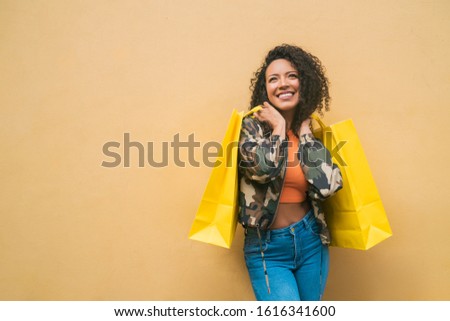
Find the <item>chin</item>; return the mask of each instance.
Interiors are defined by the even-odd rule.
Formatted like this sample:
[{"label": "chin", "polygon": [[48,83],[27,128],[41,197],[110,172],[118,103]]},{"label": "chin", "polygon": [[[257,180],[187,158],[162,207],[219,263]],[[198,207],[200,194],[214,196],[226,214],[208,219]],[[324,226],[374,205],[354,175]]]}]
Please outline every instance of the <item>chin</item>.
[{"label": "chin", "polygon": [[284,103],[286,104],[279,104],[277,107],[277,109],[286,111],[295,109],[297,105],[298,104],[288,104]]}]

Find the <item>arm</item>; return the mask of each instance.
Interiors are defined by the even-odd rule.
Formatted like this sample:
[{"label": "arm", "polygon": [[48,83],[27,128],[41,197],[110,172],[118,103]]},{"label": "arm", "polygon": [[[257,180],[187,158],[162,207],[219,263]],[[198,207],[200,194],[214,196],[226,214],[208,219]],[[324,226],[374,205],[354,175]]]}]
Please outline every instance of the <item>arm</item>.
[{"label": "arm", "polygon": [[299,147],[300,159],[300,163],[306,178],[309,183],[308,194],[310,198],[323,201],[325,199],[331,196],[343,187],[341,172],[337,165],[333,163],[330,153],[322,143],[322,142],[314,137],[309,128],[309,119],[302,124],[300,131],[300,142]]}]

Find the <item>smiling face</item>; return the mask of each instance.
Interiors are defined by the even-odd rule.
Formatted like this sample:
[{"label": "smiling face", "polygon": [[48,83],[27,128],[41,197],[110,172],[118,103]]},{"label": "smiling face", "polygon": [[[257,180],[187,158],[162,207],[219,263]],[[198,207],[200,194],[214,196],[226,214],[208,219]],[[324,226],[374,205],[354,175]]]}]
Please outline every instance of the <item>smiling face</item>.
[{"label": "smiling face", "polygon": [[300,100],[300,83],[299,74],[295,67],[286,59],[277,59],[270,63],[266,70],[266,89],[269,102],[280,111],[284,115],[290,114],[291,116],[295,112],[295,108]]}]

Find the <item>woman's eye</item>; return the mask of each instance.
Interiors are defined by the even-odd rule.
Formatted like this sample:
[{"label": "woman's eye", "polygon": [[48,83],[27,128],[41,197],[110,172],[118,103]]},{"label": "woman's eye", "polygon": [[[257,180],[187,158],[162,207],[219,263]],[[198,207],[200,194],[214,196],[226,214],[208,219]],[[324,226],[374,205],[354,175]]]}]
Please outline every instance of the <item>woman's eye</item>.
[{"label": "woman's eye", "polygon": [[298,78],[298,75],[296,74],[289,74],[289,77],[292,78]]},{"label": "woman's eye", "polygon": [[270,77],[268,81],[271,82],[276,81],[276,78],[275,77],[271,77],[271,79]]}]

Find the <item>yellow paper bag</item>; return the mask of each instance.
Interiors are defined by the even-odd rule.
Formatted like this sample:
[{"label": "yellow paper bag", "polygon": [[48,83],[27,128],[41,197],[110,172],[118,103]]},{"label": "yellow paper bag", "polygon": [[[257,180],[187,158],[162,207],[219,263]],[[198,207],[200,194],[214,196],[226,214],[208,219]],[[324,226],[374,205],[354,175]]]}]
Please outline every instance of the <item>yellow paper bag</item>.
[{"label": "yellow paper bag", "polygon": [[381,200],[367,160],[352,120],[346,120],[329,126],[325,125],[316,114],[311,117],[318,122],[320,128],[314,131],[314,135],[321,140],[331,152],[334,161],[340,168],[343,180],[343,188],[323,203],[326,218],[331,234],[331,246],[366,250],[391,236],[392,232]]},{"label": "yellow paper bag", "polygon": [[244,117],[262,108],[257,106],[247,113],[239,112],[233,109],[230,121],[224,138],[222,142],[222,150],[217,159],[202,198],[189,234],[189,239],[195,240],[227,248],[230,248],[235,234],[237,224],[238,196],[238,144],[243,117]]}]

